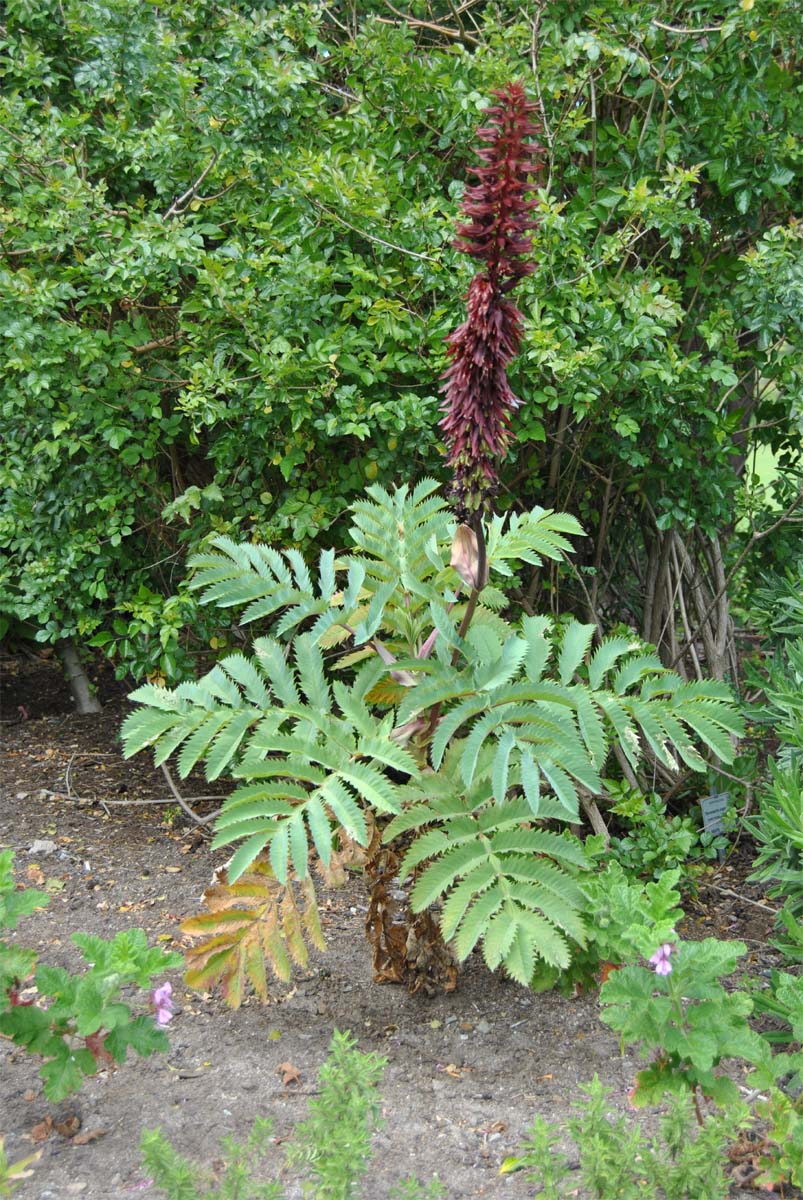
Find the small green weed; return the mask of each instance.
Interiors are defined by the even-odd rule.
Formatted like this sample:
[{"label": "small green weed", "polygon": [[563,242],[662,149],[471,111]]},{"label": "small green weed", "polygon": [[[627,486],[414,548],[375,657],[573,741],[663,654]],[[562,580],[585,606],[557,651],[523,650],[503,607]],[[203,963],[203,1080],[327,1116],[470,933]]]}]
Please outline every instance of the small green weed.
[{"label": "small green weed", "polygon": [[577,1194],[578,1174],[580,1182],[594,1200],[700,1200],[721,1200],[727,1191],[724,1171],[725,1149],[735,1130],[732,1112],[711,1117],[694,1136],[694,1112],[689,1096],[672,1098],[655,1137],[645,1134],[640,1126],[610,1112],[610,1092],[597,1077],[581,1089],[585,1096],[566,1126],[576,1148],[576,1167],[560,1151],[561,1129],[537,1116],[521,1155],[506,1160],[501,1167],[503,1173],[526,1168],[528,1181],[540,1186],[539,1200],[564,1200]]},{"label": "small green weed", "polygon": [[[302,1176],[303,1195],[311,1200],[352,1200],[367,1194],[360,1185],[370,1168],[371,1138],[381,1124],[378,1086],[387,1061],[377,1055],[358,1052],[351,1034],[334,1032],[329,1057],[319,1074],[320,1093],[310,1102],[308,1119],[296,1128],[285,1155],[285,1166]],[[258,1118],[244,1144],[228,1138],[221,1143],[225,1165],[218,1181],[209,1180],[174,1149],[160,1130],[144,1131],[141,1143],[144,1162],[157,1187],[171,1200],[280,1200],[287,1195],[274,1170],[274,1178],[265,1182],[271,1143],[272,1122]],[[394,1192],[395,1200],[437,1200],[443,1194],[437,1179],[425,1187],[412,1178],[399,1181]]]}]

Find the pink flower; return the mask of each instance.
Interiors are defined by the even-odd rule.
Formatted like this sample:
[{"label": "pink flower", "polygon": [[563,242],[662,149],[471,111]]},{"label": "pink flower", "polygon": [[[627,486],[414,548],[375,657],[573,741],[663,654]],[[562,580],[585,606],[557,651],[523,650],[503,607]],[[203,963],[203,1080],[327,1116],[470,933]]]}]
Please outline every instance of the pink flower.
[{"label": "pink flower", "polygon": [[657,951],[650,957],[649,962],[654,966],[656,975],[667,976],[672,972],[672,966],[670,961],[670,957],[675,948],[672,944],[666,943],[659,947]]},{"label": "pink flower", "polygon": [[157,1026],[163,1026],[169,1023],[173,1015],[172,988],[171,983],[167,982],[151,991],[151,1002],[155,1015]]}]

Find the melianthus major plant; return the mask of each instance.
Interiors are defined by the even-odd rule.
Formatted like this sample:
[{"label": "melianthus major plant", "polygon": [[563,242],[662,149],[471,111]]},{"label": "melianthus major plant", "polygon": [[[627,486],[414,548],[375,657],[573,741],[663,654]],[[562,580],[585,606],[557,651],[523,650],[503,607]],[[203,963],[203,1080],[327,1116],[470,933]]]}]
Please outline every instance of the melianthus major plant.
[{"label": "melianthus major plant", "polygon": [[572,516],[541,509],[501,517],[490,512],[496,462],[507,446],[507,419],[515,401],[504,370],[519,344],[522,319],[507,293],[528,272],[532,213],[526,190],[533,169],[531,107],[518,84],[498,91],[481,136],[479,183],[467,191],[460,245],[484,264],[469,288],[467,321],[451,337],[443,424],[455,473],[454,501],[461,525],[431,479],[392,491],[376,485],[352,507],[351,550],[323,552],[313,569],[298,552],[218,537],[190,562],[202,603],[242,610],[241,623],[268,625],[248,654],[230,654],[200,680],[171,689],[147,684],[132,694],[139,706],[122,728],[127,756],[152,745],[157,765],[177,753],[181,776],[202,762],[210,779],[229,771],[239,782],[217,820],[214,847],[238,845],[224,877],[207,893],[211,912],[185,923],[186,931],[206,936],[192,957],[188,983],[221,982],[231,1003],[239,1004],[245,980],[266,994],[266,964],[286,978],[292,960],[306,962],[306,941],[321,942],[310,857],[331,873],[349,856],[364,865],[373,888],[367,924],[378,978],[405,981],[411,988],[455,985],[455,964],[480,945],[487,964],[529,984],[539,961],[565,971],[571,947],[586,945],[585,901],[578,877],[588,865],[582,843],[569,827],[578,823],[581,802],[603,792],[602,771],[614,746],[635,767],[645,750],[668,767],[704,768],[698,744],[728,762],[740,723],[726,688],[711,681],[686,683],[637,642],[621,637],[606,638],[590,651],[596,626],[509,613],[503,587],[522,565],[563,558],[581,527]]}]

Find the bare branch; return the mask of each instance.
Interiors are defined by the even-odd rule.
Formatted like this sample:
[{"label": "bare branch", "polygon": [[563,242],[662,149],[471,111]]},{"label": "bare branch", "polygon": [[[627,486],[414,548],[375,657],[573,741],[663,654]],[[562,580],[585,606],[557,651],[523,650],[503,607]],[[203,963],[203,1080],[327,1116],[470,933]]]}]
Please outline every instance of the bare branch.
[{"label": "bare branch", "polygon": [[708,33],[718,33],[722,31],[723,26],[711,26],[694,28],[673,26],[660,21],[656,19],[652,19],[651,24],[669,32],[681,35],[692,35]]},{"label": "bare branch", "polygon": [[[803,489],[776,521],[765,530],[754,532],[726,577],[713,597],[693,632],[692,637],[698,636],[714,609],[725,594],[733,578],[756,544],[787,522],[794,512],[803,502]],[[669,666],[674,667],[679,659],[685,651],[685,646]]]},{"label": "bare branch", "polygon": [[440,261],[430,256],[413,251],[375,236],[353,225],[338,214],[310,196],[310,202],[319,210],[349,229],[367,240],[416,259],[436,263]]},{"label": "bare branch", "polygon": [[137,354],[142,354],[156,349],[170,346],[180,339],[178,334],[173,334],[141,344],[128,347],[131,352]]},{"label": "bare branch", "polygon": [[220,153],[215,150],[209,163],[185,192],[173,202],[162,218],[166,220],[173,216],[180,215],[184,212],[186,206],[195,196],[204,180],[216,164]]},{"label": "bare branch", "polygon": [[[395,8],[389,1],[385,0],[385,6],[406,24],[411,27],[424,28],[455,40],[466,41],[473,45],[478,46],[482,44],[480,40],[467,32],[464,28],[458,31],[434,22],[418,19]],[[383,23],[398,25],[398,21],[394,21],[388,18],[379,17],[378,20]]]},{"label": "bare branch", "polygon": [[205,818],[200,818],[183,798],[179,791],[166,764],[162,763],[161,768],[170,789],[176,801],[182,809],[196,824],[201,825],[209,823],[217,814],[212,814],[212,816]]}]

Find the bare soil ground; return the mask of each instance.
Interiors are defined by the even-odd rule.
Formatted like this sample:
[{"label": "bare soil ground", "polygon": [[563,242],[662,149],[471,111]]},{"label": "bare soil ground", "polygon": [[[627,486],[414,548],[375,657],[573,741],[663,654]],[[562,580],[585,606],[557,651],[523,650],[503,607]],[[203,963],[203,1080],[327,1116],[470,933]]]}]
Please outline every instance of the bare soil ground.
[{"label": "bare soil ground", "polygon": [[[582,1084],[596,1073],[613,1089],[612,1105],[624,1111],[638,1061],[620,1053],[616,1037],[599,1022],[596,993],[569,1000],[555,994],[535,995],[487,971],[476,956],[464,967],[456,993],[428,999],[374,983],[364,930],[365,894],[357,880],[347,890],[329,893],[324,916],[329,949],[266,1007],[251,1001],[233,1014],[214,996],[189,992],[176,971],[171,975],[177,1012],[169,1029],[170,1053],[98,1073],[75,1098],[53,1108],[42,1095],[36,1060],[0,1041],[0,1130],[10,1162],[40,1148],[44,1154],[17,1194],[21,1200],[92,1200],[157,1195],[141,1165],[138,1144],[142,1130],[160,1125],[180,1151],[200,1164],[213,1167],[222,1135],[243,1136],[257,1115],[271,1116],[280,1140],[303,1118],[334,1029],[351,1030],[362,1049],[377,1051],[389,1060],[382,1089],[385,1125],[379,1134],[364,1196],[384,1200],[399,1177],[413,1173],[425,1182],[437,1175],[450,1199],[492,1197],[520,1200],[536,1193],[520,1174],[499,1177],[500,1162],[517,1151],[536,1112],[563,1124]],[[105,711],[98,717],[76,717],[56,664],[46,660],[5,659],[0,846],[15,849],[18,878],[51,891],[50,907],[20,922],[18,943],[35,947],[43,961],[76,969],[82,961],[69,936],[79,930],[111,937],[119,929],[142,926],[152,942],[181,949],[179,921],[199,909],[199,899],[220,859],[173,804],[165,780],[144,755],[125,763],[116,737],[126,706],[122,687],[103,676],[99,685]],[[770,965],[766,943],[773,916],[755,886],[743,883],[750,855],[737,853],[704,882],[690,908],[687,936],[737,937],[747,941],[755,969]],[[181,785],[186,797],[219,792],[197,777]],[[36,1146],[34,1140],[48,1114],[64,1125]],[[37,839],[56,843],[47,855],[29,853]],[[296,1082],[283,1082],[287,1062],[298,1071]],[[196,805],[202,813],[217,807],[213,799]],[[301,1195],[288,1180],[288,1196]]]}]

